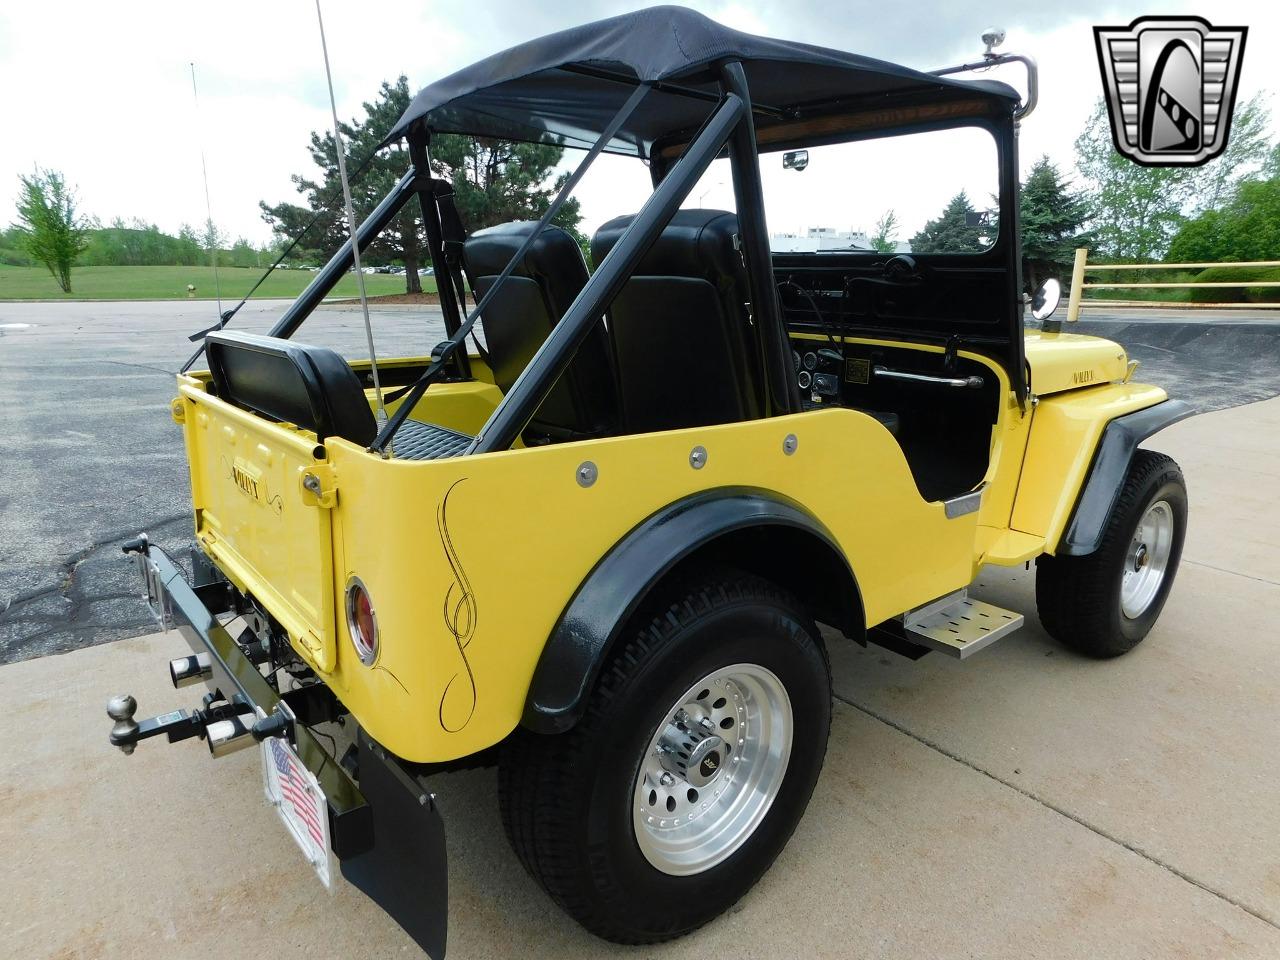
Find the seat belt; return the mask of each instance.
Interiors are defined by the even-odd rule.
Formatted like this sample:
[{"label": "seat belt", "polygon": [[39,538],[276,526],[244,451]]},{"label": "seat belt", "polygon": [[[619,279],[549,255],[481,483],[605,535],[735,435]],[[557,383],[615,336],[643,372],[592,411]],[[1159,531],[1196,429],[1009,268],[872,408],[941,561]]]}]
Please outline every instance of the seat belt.
[{"label": "seat belt", "polygon": [[[432,191],[440,219],[442,244],[449,282],[453,285],[459,305],[465,317],[467,312],[466,286],[463,281],[464,275],[463,247],[466,237],[466,232],[454,202],[455,191],[450,181],[440,179],[432,179]],[[473,330],[471,336],[483,362],[491,368],[488,352],[479,341]]]}]

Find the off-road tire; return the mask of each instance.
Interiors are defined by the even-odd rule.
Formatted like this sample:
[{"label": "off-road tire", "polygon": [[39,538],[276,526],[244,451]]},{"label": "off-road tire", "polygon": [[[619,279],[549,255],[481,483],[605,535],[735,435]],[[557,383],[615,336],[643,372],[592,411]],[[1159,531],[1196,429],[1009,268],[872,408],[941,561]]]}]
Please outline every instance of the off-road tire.
[{"label": "off-road tire", "polygon": [[[794,597],[769,582],[745,573],[721,571],[665,589],[629,624],[606,661],[581,719],[569,732],[552,736],[519,731],[508,742],[499,765],[499,796],[504,827],[518,858],[558,905],[590,931],[610,941],[635,944],[659,942],[681,936],[710,921],[735,903],[766,871],[791,836],[811,796],[825,753],[831,717],[830,672],[826,652],[811,616]],[[640,849],[632,821],[634,789],[642,758],[670,707],[689,687],[719,668],[743,663],[763,665],[783,683],[793,710],[793,738],[787,769],[767,814],[728,859],[693,875],[675,876],[654,868]]]},{"label": "off-road tire", "polygon": [[[1173,584],[1181,556],[1187,520],[1187,493],[1181,470],[1172,457],[1140,449],[1134,455],[1098,549],[1087,556],[1042,556],[1037,559],[1036,598],[1041,624],[1055,640],[1086,656],[1102,659],[1123,655],[1144,639],[1159,616]],[[1130,546],[1140,521],[1150,507],[1161,500],[1172,508],[1174,527],[1171,554],[1159,589],[1141,614],[1130,619],[1121,608],[1121,588]]]}]

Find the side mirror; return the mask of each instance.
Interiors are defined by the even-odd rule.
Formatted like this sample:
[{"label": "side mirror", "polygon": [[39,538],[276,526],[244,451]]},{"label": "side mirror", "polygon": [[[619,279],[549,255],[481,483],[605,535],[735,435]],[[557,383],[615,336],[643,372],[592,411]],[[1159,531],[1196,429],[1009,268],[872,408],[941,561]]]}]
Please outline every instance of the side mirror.
[{"label": "side mirror", "polygon": [[1040,284],[1031,299],[1031,313],[1033,318],[1040,321],[1047,319],[1055,312],[1061,301],[1061,287],[1059,281],[1054,278],[1048,278]]},{"label": "side mirror", "polygon": [[809,160],[809,155],[807,150],[796,150],[783,153],[783,169],[793,169],[799,172],[807,168]]}]

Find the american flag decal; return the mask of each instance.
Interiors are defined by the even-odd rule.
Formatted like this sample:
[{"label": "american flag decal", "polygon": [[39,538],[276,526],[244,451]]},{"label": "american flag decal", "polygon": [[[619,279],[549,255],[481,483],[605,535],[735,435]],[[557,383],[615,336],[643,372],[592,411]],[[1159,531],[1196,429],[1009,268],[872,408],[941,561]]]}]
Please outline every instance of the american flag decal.
[{"label": "american flag decal", "polygon": [[301,826],[305,828],[316,844],[323,849],[324,835],[315,798],[311,791],[306,773],[299,768],[291,753],[277,737],[269,741],[272,760],[278,774],[282,800],[287,803]]}]

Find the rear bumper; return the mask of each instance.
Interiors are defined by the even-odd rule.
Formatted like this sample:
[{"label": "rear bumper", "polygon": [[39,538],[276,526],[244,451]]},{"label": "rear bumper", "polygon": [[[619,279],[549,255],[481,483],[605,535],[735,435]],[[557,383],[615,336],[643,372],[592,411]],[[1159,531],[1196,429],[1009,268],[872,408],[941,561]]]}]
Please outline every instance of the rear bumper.
[{"label": "rear bumper", "polygon": [[[444,830],[435,799],[399,762],[359,730],[356,740],[359,784],[320,744],[302,722],[286,722],[273,730],[290,741],[300,761],[316,778],[327,800],[330,845],[345,877],[387,911],[435,960],[444,956],[448,893]],[[178,630],[196,655],[206,655],[210,672],[205,682],[210,692],[252,718],[292,718],[292,711],[206,604],[210,602],[223,613],[222,597],[230,598],[230,587],[199,555],[194,586],[170,557],[141,538],[125,546],[125,551],[137,553],[148,585],[149,602],[162,628]],[[271,726],[260,723],[252,736],[257,740]]]}]

